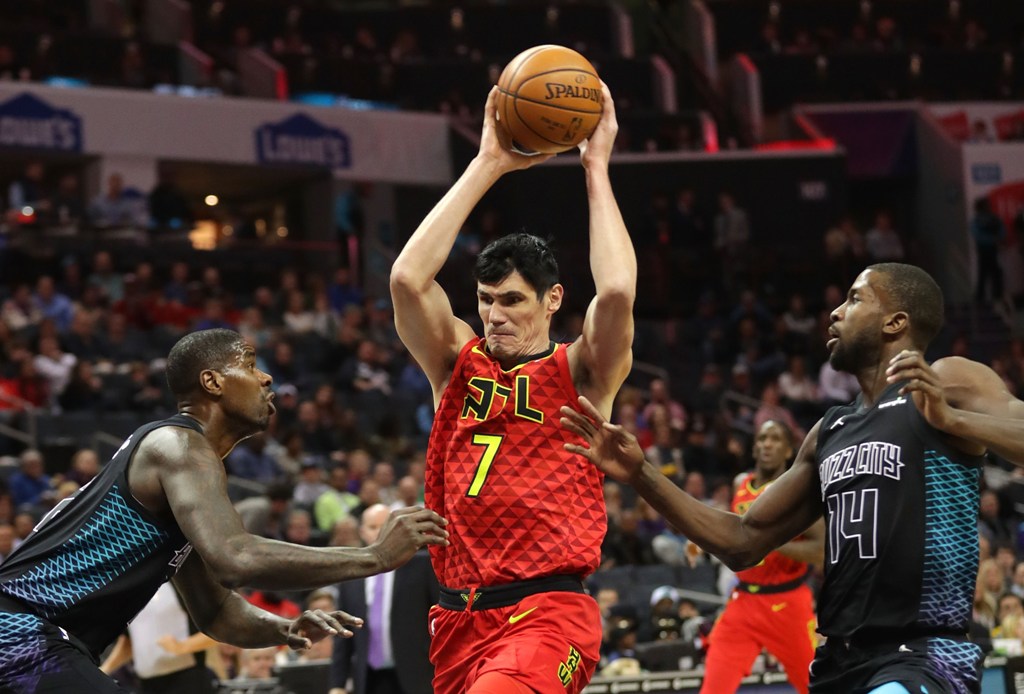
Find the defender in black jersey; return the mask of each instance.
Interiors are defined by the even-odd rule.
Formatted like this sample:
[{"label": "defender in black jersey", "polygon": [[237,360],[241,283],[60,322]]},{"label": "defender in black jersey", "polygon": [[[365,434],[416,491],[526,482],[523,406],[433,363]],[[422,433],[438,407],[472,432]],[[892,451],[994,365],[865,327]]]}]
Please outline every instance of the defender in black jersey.
[{"label": "defender in black jersey", "polygon": [[363,621],[341,612],[308,611],[295,620],[285,620],[251,605],[232,589],[244,585],[270,589],[311,588],[396,568],[427,544],[445,544],[444,520],[424,508],[394,512],[376,544],[368,548],[312,548],[264,539],[246,533],[229,499],[223,458],[242,439],[265,429],[273,410],[270,377],[255,367],[255,353],[235,331],[211,330],[188,334],[171,350],[167,365],[168,383],[178,399],[179,414],[144,426],[131,435],[97,477],[46,515],[23,544],[0,567],[0,693],[123,691],[95,667],[99,653],[117,637],[166,580],[173,580],[197,626],[216,639],[247,648],[283,644],[300,649],[333,634],[347,635]]},{"label": "defender in black jersey", "polygon": [[717,511],[685,494],[646,460],[634,437],[606,421],[581,397],[582,414],[563,407],[563,425],[581,435],[588,446],[567,444],[615,479],[633,484],[641,495],[687,536],[735,570],[750,567],[824,514],[827,530],[824,584],[818,602],[820,632],[827,638],[811,665],[811,691],[825,693],[977,693],[981,650],[967,638],[978,559],[978,488],[982,456],[987,449],[1024,466],[1024,403],[1011,395],[996,372],[977,362],[951,356],[929,365],[921,355],[943,324],[942,292],[928,273],[914,266],[888,263],[871,266],[857,277],[844,303],[832,312],[828,346],[833,367],[855,374],[863,392],[853,404],[829,410],[807,436],[792,467],[759,496],[743,516]]}]

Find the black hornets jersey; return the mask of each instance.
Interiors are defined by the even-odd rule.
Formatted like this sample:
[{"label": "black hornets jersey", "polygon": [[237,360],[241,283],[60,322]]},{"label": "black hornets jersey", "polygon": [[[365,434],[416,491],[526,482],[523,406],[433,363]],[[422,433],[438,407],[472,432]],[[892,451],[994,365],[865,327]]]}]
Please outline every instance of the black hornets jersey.
[{"label": "black hornets jersey", "polygon": [[872,408],[863,408],[860,397],[852,405],[830,408],[820,424],[816,458],[827,527],[825,550],[825,578],[818,604],[819,631],[829,637],[847,638],[872,634],[964,635],[968,629],[979,558],[977,525],[981,458],[963,454],[945,443],[944,435],[928,424],[909,395],[899,395],[900,383],[889,386]]},{"label": "black hornets jersey", "polygon": [[138,444],[148,433],[162,426],[177,426],[202,431],[198,423],[187,416],[176,415],[168,419],[148,424],[133,432],[98,476],[73,496],[62,501],[40,521],[28,538],[0,566],[0,599],[8,597],[39,618],[65,630],[90,650],[94,657],[113,641],[185,559],[191,548],[178,526],[159,521],[132,497],[128,484],[127,469]]}]

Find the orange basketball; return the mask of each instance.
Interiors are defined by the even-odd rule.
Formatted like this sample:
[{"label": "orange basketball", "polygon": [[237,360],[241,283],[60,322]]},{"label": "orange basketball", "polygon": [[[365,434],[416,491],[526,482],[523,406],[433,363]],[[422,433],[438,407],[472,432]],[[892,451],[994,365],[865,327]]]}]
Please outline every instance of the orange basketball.
[{"label": "orange basketball", "polygon": [[522,52],[507,64],[498,81],[497,123],[510,137],[513,150],[525,154],[558,153],[572,148],[591,135],[603,112],[600,80],[593,66],[578,52],[559,45],[540,45]]}]

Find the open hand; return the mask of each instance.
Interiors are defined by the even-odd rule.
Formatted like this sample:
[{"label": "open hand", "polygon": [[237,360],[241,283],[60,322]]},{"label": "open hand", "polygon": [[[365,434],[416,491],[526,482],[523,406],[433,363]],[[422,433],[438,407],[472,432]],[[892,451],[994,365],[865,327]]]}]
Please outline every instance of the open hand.
[{"label": "open hand", "polygon": [[485,105],[483,129],[481,134],[480,155],[489,157],[495,161],[502,172],[525,169],[547,160],[556,155],[550,154],[524,155],[511,150],[511,141],[505,129],[499,126],[497,119],[497,104],[499,89],[495,85],[490,91]]},{"label": "open hand", "polygon": [[377,553],[385,570],[391,570],[407,562],[417,550],[428,545],[448,545],[448,533],[444,528],[448,522],[434,511],[420,507],[408,507],[392,512],[387,522],[381,530],[378,541],[370,548]]},{"label": "open hand", "polygon": [[630,483],[640,471],[644,461],[644,454],[635,436],[619,425],[612,425],[586,397],[580,396],[578,400],[582,413],[564,405],[561,409],[562,416],[560,423],[562,427],[582,437],[587,446],[570,443],[564,444],[565,450],[581,455],[606,474],[619,482]]},{"label": "open hand", "polygon": [[313,644],[325,638],[335,636],[350,637],[354,634],[349,628],[360,628],[363,624],[363,620],[341,611],[326,612],[322,610],[308,610],[290,623],[287,636],[287,645],[294,650],[302,650],[310,648]]},{"label": "open hand", "polygon": [[588,139],[581,142],[578,146],[581,153],[581,161],[585,167],[596,166],[607,168],[614,148],[614,143],[618,130],[618,126],[614,103],[607,85],[602,80],[601,85],[603,113],[594,131]]},{"label": "open hand", "polygon": [[946,399],[943,383],[937,373],[925,360],[920,352],[909,350],[903,350],[890,360],[886,373],[888,383],[907,381],[899,391],[900,395],[911,394],[918,409],[930,425],[942,431],[948,431],[956,416],[953,408]]}]

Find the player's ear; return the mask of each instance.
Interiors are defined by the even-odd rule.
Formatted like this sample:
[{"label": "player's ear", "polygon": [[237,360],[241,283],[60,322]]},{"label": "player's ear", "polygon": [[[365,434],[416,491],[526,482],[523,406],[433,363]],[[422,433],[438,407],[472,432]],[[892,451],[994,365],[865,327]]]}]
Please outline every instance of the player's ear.
[{"label": "player's ear", "polygon": [[908,313],[904,311],[898,311],[888,315],[883,325],[883,332],[888,335],[895,337],[909,330],[910,326],[910,319]]},{"label": "player's ear", "polygon": [[211,369],[208,369],[201,372],[200,377],[200,384],[203,390],[208,393],[214,395],[218,395],[222,394],[223,384],[223,377],[219,372]]},{"label": "player's ear", "polygon": [[548,290],[549,312],[553,313],[560,309],[564,292],[564,288],[561,284],[557,283]]}]

